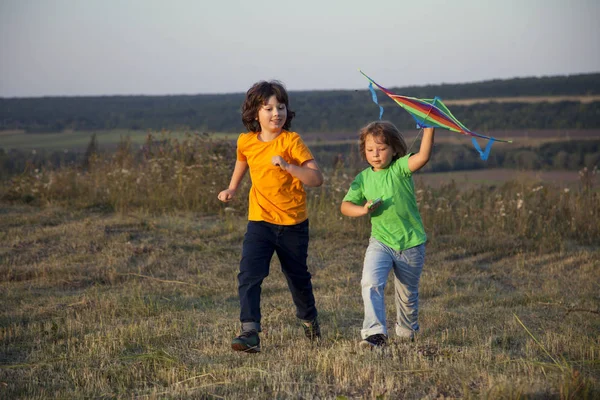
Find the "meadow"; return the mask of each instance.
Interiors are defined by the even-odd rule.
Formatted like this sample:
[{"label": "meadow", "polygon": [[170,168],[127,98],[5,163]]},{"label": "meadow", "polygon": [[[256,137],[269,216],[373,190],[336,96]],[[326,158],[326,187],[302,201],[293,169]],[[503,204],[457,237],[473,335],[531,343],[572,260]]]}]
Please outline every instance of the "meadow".
[{"label": "meadow", "polygon": [[[344,218],[339,212],[339,204],[356,171],[355,167],[327,168],[325,185],[308,191],[311,232],[309,261],[324,338],[314,345],[304,337],[276,257],[263,287],[262,305],[263,315],[262,353],[250,355],[231,351],[230,341],[239,331],[236,276],[246,221],[248,178],[238,199],[225,206],[215,196],[228,184],[235,152],[231,142],[198,135],[158,143],[149,141],[139,152],[137,144],[123,143],[113,152],[91,158],[86,166],[67,166],[57,169],[30,169],[2,184],[0,195],[0,398],[118,398],[399,399],[475,398],[496,399],[591,399],[600,397],[600,199],[598,170],[581,170],[569,183],[518,172],[499,181],[462,184],[458,175],[430,181],[431,174],[415,175],[419,205],[429,238],[421,289],[421,332],[414,342],[403,342],[393,336],[384,351],[364,351],[357,346],[362,319],[360,275],[369,232],[369,220]],[[394,323],[393,284],[386,289],[389,324]]]},{"label": "meadow", "polygon": [[[187,130],[170,130],[166,131],[114,129],[115,130],[69,131],[38,133],[27,133],[21,130],[0,131],[0,147],[5,149],[54,150],[80,151],[85,150],[94,134],[98,143],[101,147],[116,148],[122,140],[127,140],[133,145],[141,146],[147,141],[149,133],[157,140],[176,139],[184,141],[189,134]],[[592,129],[587,130],[565,129],[561,130],[504,130],[486,132],[484,133],[495,137],[515,140],[515,146],[536,146],[553,141],[578,140],[597,140],[600,135],[600,131]],[[323,134],[313,133],[301,135],[310,146],[321,146],[325,145],[355,143],[357,134],[353,133],[329,133]],[[452,133],[445,132],[437,135],[436,142],[457,144],[464,141],[464,137]],[[210,132],[212,138],[235,141],[240,133]],[[418,131],[407,131],[406,140],[412,143]]]}]

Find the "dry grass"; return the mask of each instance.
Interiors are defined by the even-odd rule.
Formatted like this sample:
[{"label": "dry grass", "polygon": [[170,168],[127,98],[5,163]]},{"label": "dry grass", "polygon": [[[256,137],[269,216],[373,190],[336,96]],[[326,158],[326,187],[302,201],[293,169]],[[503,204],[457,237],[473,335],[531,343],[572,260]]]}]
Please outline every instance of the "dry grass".
[{"label": "dry grass", "polygon": [[415,178],[416,185],[420,187],[427,187],[440,188],[452,181],[463,190],[478,188],[482,186],[498,187],[503,185],[508,182],[518,182],[532,188],[551,183],[558,189],[580,190],[582,187],[581,177],[579,171],[559,171],[529,170],[520,170],[496,168],[485,168],[487,169],[462,171],[440,172],[420,174]]},{"label": "dry grass", "polygon": [[[357,346],[362,315],[359,281],[369,227],[366,220],[343,218],[337,208],[350,177],[340,170],[328,174],[326,186],[309,192],[311,223],[309,261],[325,338],[317,346],[307,342],[296,319],[291,298],[275,256],[271,276],[263,283],[263,352],[256,355],[234,353],[228,344],[239,328],[236,277],[245,224],[243,198],[228,208],[215,202],[213,190],[225,186],[231,168],[215,161],[210,170],[197,166],[227,152],[215,143],[200,142],[201,148],[172,146],[136,162],[123,151],[110,160],[99,160],[90,171],[32,171],[6,186],[0,219],[0,398],[339,398],[507,398],[597,398],[600,394],[600,269],[599,197],[590,171],[582,179],[582,189],[570,190],[516,181],[495,189],[483,187],[462,191],[453,185],[420,188],[419,199],[430,239],[421,289],[421,334],[414,343],[393,339],[385,351],[362,351]],[[393,322],[392,284],[387,291],[389,323]],[[103,185],[120,189],[112,196],[105,193]]]}]

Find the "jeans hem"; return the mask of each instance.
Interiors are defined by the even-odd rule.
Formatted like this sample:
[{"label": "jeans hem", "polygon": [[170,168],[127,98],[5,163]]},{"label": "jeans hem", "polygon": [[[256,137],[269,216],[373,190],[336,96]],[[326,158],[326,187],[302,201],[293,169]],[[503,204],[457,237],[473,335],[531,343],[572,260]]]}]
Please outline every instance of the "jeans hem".
[{"label": "jeans hem", "polygon": [[260,323],[252,321],[248,322],[242,322],[242,332],[248,332],[246,331],[256,330],[257,332],[261,332],[261,327]]},{"label": "jeans hem", "polygon": [[419,331],[418,329],[416,330],[408,329],[400,326],[396,324],[395,329],[396,336],[400,338],[413,339],[415,336]]},{"label": "jeans hem", "polygon": [[367,329],[362,329],[361,331],[361,335],[362,339],[366,339],[368,337],[377,334],[383,334],[387,336],[387,330],[386,328],[382,326],[377,326],[379,327],[375,327]]}]

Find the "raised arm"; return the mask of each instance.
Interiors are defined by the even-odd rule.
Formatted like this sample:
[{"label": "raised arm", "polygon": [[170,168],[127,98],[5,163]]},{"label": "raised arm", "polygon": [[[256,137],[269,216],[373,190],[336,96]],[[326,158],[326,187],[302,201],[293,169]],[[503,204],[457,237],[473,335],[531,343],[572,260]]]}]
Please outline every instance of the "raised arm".
[{"label": "raised arm", "polygon": [[242,161],[236,160],[235,166],[232,175],[228,189],[221,191],[218,195],[218,199],[224,202],[228,202],[233,199],[238,188],[244,176],[248,169],[248,164],[246,161]]},{"label": "raised arm", "polygon": [[311,187],[317,187],[322,185],[323,181],[323,176],[317,163],[313,160],[306,161],[300,166],[288,163],[280,156],[274,156],[272,159],[272,164],[278,166],[282,169],[298,179],[305,185]]},{"label": "raised arm", "polygon": [[424,128],[424,131],[419,151],[418,153],[412,155],[408,160],[408,167],[411,172],[415,172],[425,166],[429,160],[431,155],[434,141],[434,136],[435,128]]}]

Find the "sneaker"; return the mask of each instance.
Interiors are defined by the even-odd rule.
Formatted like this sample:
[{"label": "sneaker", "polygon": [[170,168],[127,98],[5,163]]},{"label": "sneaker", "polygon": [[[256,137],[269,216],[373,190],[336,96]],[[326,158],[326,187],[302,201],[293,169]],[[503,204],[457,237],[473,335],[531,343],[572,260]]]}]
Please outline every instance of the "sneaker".
[{"label": "sneaker", "polygon": [[387,336],[383,334],[375,334],[369,336],[365,339],[363,340],[359,343],[360,347],[365,348],[379,348],[384,347],[387,343]]},{"label": "sneaker", "polygon": [[317,317],[311,321],[302,321],[302,326],[304,330],[305,336],[312,341],[317,340],[321,338],[321,334],[320,327]]},{"label": "sneaker", "polygon": [[240,335],[233,339],[231,345],[233,350],[246,352],[249,353],[255,353],[260,352],[260,339],[257,330],[251,330],[240,333]]}]

